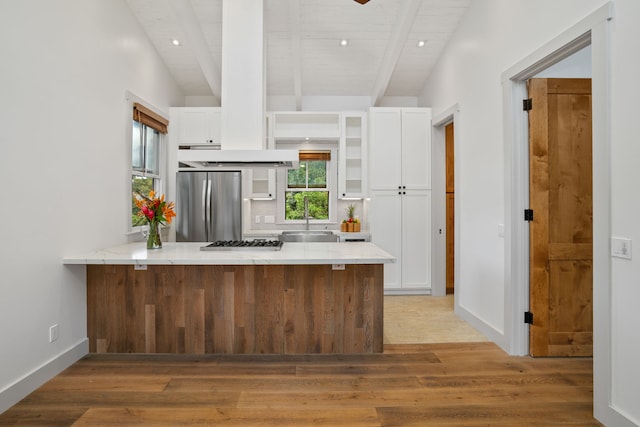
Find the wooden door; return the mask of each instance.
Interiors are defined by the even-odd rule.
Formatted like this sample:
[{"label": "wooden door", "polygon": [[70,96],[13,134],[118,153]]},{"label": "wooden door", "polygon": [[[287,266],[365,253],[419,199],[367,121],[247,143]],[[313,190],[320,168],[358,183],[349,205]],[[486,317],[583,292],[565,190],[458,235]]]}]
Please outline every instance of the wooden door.
[{"label": "wooden door", "polygon": [[445,126],[445,155],[446,195],[446,293],[451,295],[454,291],[454,218],[454,193],[454,124],[451,123]]},{"label": "wooden door", "polygon": [[530,328],[530,355],[535,356],[588,356],[592,355],[592,179],[591,79],[531,79],[528,83],[529,96],[532,100],[532,108],[529,112],[530,207],[533,211],[533,219],[530,223],[530,310],[533,315],[533,322]]}]

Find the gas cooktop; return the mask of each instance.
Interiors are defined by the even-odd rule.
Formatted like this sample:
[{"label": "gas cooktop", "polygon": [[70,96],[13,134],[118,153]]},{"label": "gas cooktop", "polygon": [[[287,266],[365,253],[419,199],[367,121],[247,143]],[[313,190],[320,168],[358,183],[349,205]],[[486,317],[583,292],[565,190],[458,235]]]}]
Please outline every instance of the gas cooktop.
[{"label": "gas cooktop", "polygon": [[256,240],[227,240],[229,241],[222,240],[216,241],[206,246],[199,248],[203,251],[234,250],[244,249],[251,250],[272,250],[276,251],[281,249],[283,242],[278,240],[268,240],[258,239]]}]

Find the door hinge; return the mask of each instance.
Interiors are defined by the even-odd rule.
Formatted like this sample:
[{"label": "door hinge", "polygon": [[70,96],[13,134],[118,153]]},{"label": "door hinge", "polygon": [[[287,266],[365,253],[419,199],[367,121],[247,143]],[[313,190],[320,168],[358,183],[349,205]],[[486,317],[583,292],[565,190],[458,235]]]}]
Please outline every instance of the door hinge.
[{"label": "door hinge", "polygon": [[530,98],[528,99],[524,99],[523,102],[523,111],[528,111],[532,110],[532,99]]},{"label": "door hinge", "polygon": [[529,324],[533,324],[533,313],[531,312],[525,312],[524,315],[524,323]]},{"label": "door hinge", "polygon": [[534,214],[532,209],[525,209],[524,212],[524,220],[527,221],[533,221],[533,216]]}]

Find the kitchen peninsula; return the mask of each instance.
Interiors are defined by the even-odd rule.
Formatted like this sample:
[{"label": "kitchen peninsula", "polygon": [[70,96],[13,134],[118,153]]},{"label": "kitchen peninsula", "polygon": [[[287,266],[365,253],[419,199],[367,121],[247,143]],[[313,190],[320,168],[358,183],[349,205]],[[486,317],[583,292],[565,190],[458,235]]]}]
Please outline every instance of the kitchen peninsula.
[{"label": "kitchen peninsula", "polygon": [[146,250],[144,243],[133,243],[98,251],[82,256],[64,258],[64,264],[87,265],[87,330],[90,352],[141,353],[184,353],[193,354],[216,353],[244,354],[377,353],[383,350],[383,263],[395,262],[395,258],[371,243],[302,243],[286,242],[279,251],[257,250],[201,251],[202,243],[165,243],[161,250]]}]

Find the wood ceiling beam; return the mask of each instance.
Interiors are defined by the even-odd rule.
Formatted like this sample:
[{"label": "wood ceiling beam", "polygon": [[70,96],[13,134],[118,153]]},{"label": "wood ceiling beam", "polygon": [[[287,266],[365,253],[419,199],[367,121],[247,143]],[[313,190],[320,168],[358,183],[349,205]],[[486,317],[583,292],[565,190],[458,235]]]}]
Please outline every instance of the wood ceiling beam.
[{"label": "wood ceiling beam", "polygon": [[191,4],[189,0],[172,0],[168,2],[177,17],[183,33],[186,35],[189,46],[193,51],[200,66],[202,72],[208,84],[217,103],[220,104],[221,94],[221,76],[220,65],[216,64],[210,51],[207,44],[206,39]]},{"label": "wood ceiling beam", "polygon": [[289,22],[290,34],[291,56],[292,70],[294,89],[294,94],[296,106],[296,112],[301,110],[302,93],[301,70],[301,43],[300,20],[300,11],[299,0],[289,0]]},{"label": "wood ceiling beam", "polygon": [[372,106],[378,106],[383,97],[399,58],[420,8],[422,0],[403,0],[401,9],[398,14],[390,37],[386,47],[380,68],[377,75],[372,94]]}]

